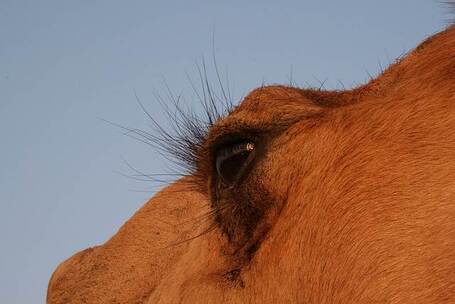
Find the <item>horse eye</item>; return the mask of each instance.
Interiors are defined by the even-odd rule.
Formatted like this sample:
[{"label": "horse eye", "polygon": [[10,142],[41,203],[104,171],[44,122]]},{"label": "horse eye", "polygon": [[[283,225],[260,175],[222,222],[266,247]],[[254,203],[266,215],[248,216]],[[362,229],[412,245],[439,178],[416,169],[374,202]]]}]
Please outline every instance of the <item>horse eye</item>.
[{"label": "horse eye", "polygon": [[249,157],[255,148],[255,144],[250,141],[242,141],[231,145],[225,146],[219,149],[216,154],[216,168],[218,175],[223,181],[226,185],[233,185],[243,174],[247,166],[250,161],[250,157]]}]

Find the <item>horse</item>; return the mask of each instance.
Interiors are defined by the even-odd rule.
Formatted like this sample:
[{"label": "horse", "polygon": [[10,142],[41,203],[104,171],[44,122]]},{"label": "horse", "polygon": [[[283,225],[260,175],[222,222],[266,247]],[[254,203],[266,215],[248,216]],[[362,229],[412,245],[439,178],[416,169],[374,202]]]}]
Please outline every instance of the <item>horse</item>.
[{"label": "horse", "polygon": [[334,91],[274,85],[256,88],[225,116],[213,121],[205,132],[190,124],[191,136],[184,141],[184,149],[176,149],[192,166],[191,171],[156,194],[104,244],[77,253],[59,265],[50,278],[46,303],[320,303],[453,303],[455,299],[455,24],[423,42],[368,83],[352,89]]}]

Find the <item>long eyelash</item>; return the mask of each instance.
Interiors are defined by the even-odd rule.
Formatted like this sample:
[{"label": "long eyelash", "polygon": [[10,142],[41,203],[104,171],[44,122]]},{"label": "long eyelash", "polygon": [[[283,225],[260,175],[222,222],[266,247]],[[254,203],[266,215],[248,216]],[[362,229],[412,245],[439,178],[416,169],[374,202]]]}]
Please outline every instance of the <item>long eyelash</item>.
[{"label": "long eyelash", "polygon": [[[133,173],[132,175],[119,174],[136,180],[150,182],[160,185],[167,184],[176,179],[191,175],[192,179],[183,179],[184,187],[178,190],[170,190],[178,192],[192,190],[207,194],[207,178],[209,173],[204,160],[208,156],[204,149],[206,138],[209,130],[217,121],[231,112],[234,107],[233,100],[227,76],[222,79],[214,53],[213,56],[213,64],[217,82],[215,86],[210,83],[207,68],[204,60],[197,66],[198,78],[197,84],[187,74],[187,78],[201,110],[203,114],[198,114],[187,107],[182,107],[181,96],[174,95],[168,84],[164,82],[166,89],[166,97],[155,94],[156,101],[158,102],[167,121],[167,128],[160,124],[135,93],[136,101],[151,123],[151,131],[145,131],[140,129],[128,127],[102,119],[106,122],[124,130],[124,134],[150,146],[165,159],[169,161],[172,165],[170,172],[162,174],[147,174],[135,168],[125,160],[123,160]],[[206,226],[203,230],[187,239],[170,243],[169,247],[175,246],[203,236],[218,228],[218,224],[213,220],[216,214],[225,212],[228,206],[218,206],[188,220],[194,224]],[[185,225],[190,223],[179,223]]]},{"label": "long eyelash", "polygon": [[156,93],[155,96],[168,122],[168,127],[163,127],[147,109],[136,94],[136,100],[142,110],[149,119],[152,131],[129,128],[110,122],[126,131],[125,134],[149,145],[158,153],[172,164],[172,172],[167,175],[146,174],[134,168],[127,163],[128,167],[134,171],[133,179],[142,180],[147,180],[160,183],[168,183],[167,178],[180,177],[190,175],[194,177],[191,182],[194,189],[203,192],[207,191],[205,182],[207,174],[206,169],[201,166],[202,158],[206,157],[203,150],[208,131],[216,121],[228,114],[234,107],[228,82],[226,77],[227,86],[223,86],[223,81],[214,55],[213,62],[218,86],[214,87],[208,80],[208,72],[203,58],[201,65],[197,65],[198,77],[198,85],[187,75],[188,80],[199,105],[202,110],[202,115],[181,106],[181,96],[175,96],[166,82],[164,82],[167,92],[166,99]]}]

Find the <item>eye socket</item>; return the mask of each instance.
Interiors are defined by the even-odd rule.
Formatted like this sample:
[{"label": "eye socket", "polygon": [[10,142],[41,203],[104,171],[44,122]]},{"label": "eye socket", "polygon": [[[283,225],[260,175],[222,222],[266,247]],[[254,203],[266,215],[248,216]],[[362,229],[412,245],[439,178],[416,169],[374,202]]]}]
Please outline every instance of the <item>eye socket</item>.
[{"label": "eye socket", "polygon": [[255,148],[254,142],[245,140],[245,141],[238,142],[231,145],[225,146],[219,149],[216,154],[216,170],[219,176],[225,184],[232,186],[236,182],[238,181],[245,171],[248,164],[251,160],[251,155]]}]

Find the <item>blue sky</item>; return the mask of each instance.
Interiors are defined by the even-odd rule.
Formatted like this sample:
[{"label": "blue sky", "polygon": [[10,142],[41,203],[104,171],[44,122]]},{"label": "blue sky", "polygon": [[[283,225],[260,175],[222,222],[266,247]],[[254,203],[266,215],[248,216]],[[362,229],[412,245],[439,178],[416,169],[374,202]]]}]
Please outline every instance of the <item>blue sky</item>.
[{"label": "blue sky", "polygon": [[5,303],[44,303],[48,279],[57,264],[77,251],[105,241],[158,189],[149,183],[130,180],[120,173],[133,174],[123,159],[146,173],[162,173],[169,164],[149,147],[123,135],[120,130],[104,122],[103,118],[128,126],[147,129],[147,119],[136,103],[135,93],[159,120],[164,116],[154,96],[166,93],[165,81],[176,94],[182,94],[189,105],[197,105],[187,77],[197,79],[197,63],[206,57],[209,79],[215,80],[211,58],[214,51],[222,73],[228,73],[233,95],[239,98],[259,84],[288,83],[290,77],[301,86],[318,86],[324,80],[326,88],[352,87],[365,81],[400,55],[410,50],[424,38],[443,29],[450,17],[442,4],[431,0],[373,1],[86,1],[44,1],[0,0],[0,136],[2,140],[0,152],[0,302]]}]

